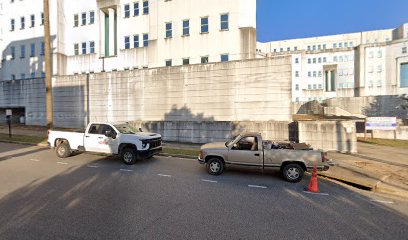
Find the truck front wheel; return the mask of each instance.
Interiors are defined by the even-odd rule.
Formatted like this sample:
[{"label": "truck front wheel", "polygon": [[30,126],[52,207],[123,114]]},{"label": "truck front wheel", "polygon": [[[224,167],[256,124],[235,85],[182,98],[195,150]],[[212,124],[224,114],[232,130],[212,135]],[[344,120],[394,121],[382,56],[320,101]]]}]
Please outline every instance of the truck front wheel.
[{"label": "truck front wheel", "polygon": [[124,148],[121,153],[121,157],[124,163],[128,165],[132,165],[135,164],[136,160],[136,153],[135,149],[131,148]]},{"label": "truck front wheel", "polygon": [[70,156],[71,154],[71,150],[69,144],[67,142],[63,142],[59,144],[56,149],[56,153],[59,158],[66,158]]},{"label": "truck front wheel", "polygon": [[224,163],[218,158],[211,158],[207,163],[207,169],[209,174],[214,175],[219,175],[223,172],[224,168]]},{"label": "truck front wheel", "polygon": [[284,167],[282,171],[283,177],[286,181],[294,183],[300,182],[302,180],[304,172],[303,168],[298,164],[292,163],[294,164],[289,164]]}]

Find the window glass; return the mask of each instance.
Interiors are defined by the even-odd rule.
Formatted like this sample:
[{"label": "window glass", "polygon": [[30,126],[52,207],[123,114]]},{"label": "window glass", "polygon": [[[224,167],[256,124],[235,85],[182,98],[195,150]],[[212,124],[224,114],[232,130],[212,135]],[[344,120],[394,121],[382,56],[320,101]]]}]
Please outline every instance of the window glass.
[{"label": "window glass", "polygon": [[170,22],[168,23],[166,23],[165,26],[166,34],[166,38],[171,38],[172,36],[172,23]]},{"label": "window glass", "polygon": [[165,66],[169,67],[172,66],[172,60],[166,60],[165,62]]},{"label": "window glass", "polygon": [[408,63],[403,63],[405,64],[401,64],[400,71],[400,87],[403,88],[407,88],[408,86]]},{"label": "window glass", "polygon": [[130,16],[130,8],[129,4],[125,4],[124,7],[124,16],[125,18],[129,18]]},{"label": "window glass", "polygon": [[13,19],[10,20],[10,23],[11,27],[10,25],[10,31],[14,31],[15,29],[15,20]]},{"label": "window glass", "polygon": [[31,15],[30,17],[31,23],[30,27],[34,27],[35,25],[35,15]]},{"label": "window glass", "polygon": [[90,44],[90,52],[91,54],[95,52],[95,45],[94,41],[91,41]]},{"label": "window glass", "polygon": [[185,36],[189,35],[189,20],[183,20],[183,36]]},{"label": "window glass", "polygon": [[125,42],[125,49],[129,49],[130,47],[130,37],[129,36],[125,36],[124,40]]},{"label": "window glass", "polygon": [[139,16],[139,2],[135,2],[134,5],[134,16]]},{"label": "window glass", "polygon": [[144,47],[148,47],[148,34],[143,34],[143,45]]},{"label": "window glass", "polygon": [[89,24],[94,24],[95,15],[94,11],[91,11],[90,13],[90,17]]},{"label": "window glass", "polygon": [[224,62],[229,61],[229,55],[227,54],[222,54],[221,57],[221,62]]},{"label": "window glass", "polygon": [[209,32],[208,21],[208,17],[202,17],[201,20],[201,33],[207,33]]},{"label": "window glass", "polygon": [[86,54],[86,43],[84,43],[86,42],[82,43],[82,54]]},{"label": "window glass", "polygon": [[102,130],[102,125],[100,124],[92,124],[89,129],[88,133],[91,134],[102,134],[100,133]]},{"label": "window glass", "polygon": [[134,48],[139,48],[139,35],[135,35],[133,36],[134,44]]},{"label": "window glass", "polygon": [[86,25],[86,13],[82,13],[81,16],[82,22],[81,23],[83,26]]},{"label": "window glass", "polygon": [[209,60],[208,56],[204,56],[202,57],[201,58],[201,63],[204,64],[209,62]]},{"label": "window glass", "polygon": [[227,14],[222,14],[220,18],[221,27],[220,25],[221,30],[228,30],[229,28],[229,15]]},{"label": "window glass", "polygon": [[184,58],[183,61],[183,65],[189,65],[189,58]]},{"label": "window glass", "polygon": [[149,2],[147,1],[143,1],[143,14],[149,14]]},{"label": "window glass", "polygon": [[79,18],[77,14],[75,15],[74,16],[74,27],[78,27],[79,23]]},{"label": "window glass", "polygon": [[259,150],[258,149],[258,144],[257,139],[258,138],[250,136],[252,137],[243,137],[237,144],[236,142],[236,147],[234,147],[231,149],[238,150],[255,151]]}]

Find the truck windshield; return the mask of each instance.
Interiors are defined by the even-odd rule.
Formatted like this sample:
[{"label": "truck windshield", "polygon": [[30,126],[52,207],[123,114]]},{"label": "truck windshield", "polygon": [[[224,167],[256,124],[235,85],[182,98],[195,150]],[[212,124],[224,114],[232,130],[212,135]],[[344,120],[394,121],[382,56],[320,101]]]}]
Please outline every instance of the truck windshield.
[{"label": "truck windshield", "polygon": [[120,133],[125,134],[134,134],[139,131],[138,130],[132,126],[128,124],[117,124],[119,125],[114,125],[115,127]]}]

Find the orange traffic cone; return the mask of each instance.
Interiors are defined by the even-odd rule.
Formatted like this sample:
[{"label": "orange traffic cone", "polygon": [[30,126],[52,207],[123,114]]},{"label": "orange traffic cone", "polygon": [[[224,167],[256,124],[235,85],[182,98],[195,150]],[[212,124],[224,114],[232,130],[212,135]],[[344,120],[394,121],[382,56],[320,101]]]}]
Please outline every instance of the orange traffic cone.
[{"label": "orange traffic cone", "polygon": [[312,192],[317,193],[318,191],[318,185],[317,174],[317,170],[316,165],[313,169],[312,177],[311,177],[309,185],[307,190],[310,192]]}]

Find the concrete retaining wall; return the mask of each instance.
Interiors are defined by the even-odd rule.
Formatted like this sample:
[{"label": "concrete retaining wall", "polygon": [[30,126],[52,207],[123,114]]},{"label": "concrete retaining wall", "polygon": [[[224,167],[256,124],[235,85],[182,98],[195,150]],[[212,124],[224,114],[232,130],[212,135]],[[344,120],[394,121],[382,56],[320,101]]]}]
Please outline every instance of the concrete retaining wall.
[{"label": "concrete retaining wall", "polygon": [[357,141],[356,136],[355,121],[304,121],[299,123],[299,138],[300,142],[305,142],[312,145],[313,148],[322,149],[326,151],[354,152],[357,152]]},{"label": "concrete retaining wall", "polygon": [[[275,57],[271,58],[220,63],[163,68],[148,69],[57,77],[53,82],[54,118],[55,126],[62,127],[82,128],[89,121],[190,121],[194,122],[207,121],[291,121],[291,59],[287,57]],[[30,125],[45,125],[45,88],[43,79],[2,82],[0,86],[0,107],[18,106],[26,108],[26,122]]]}]

